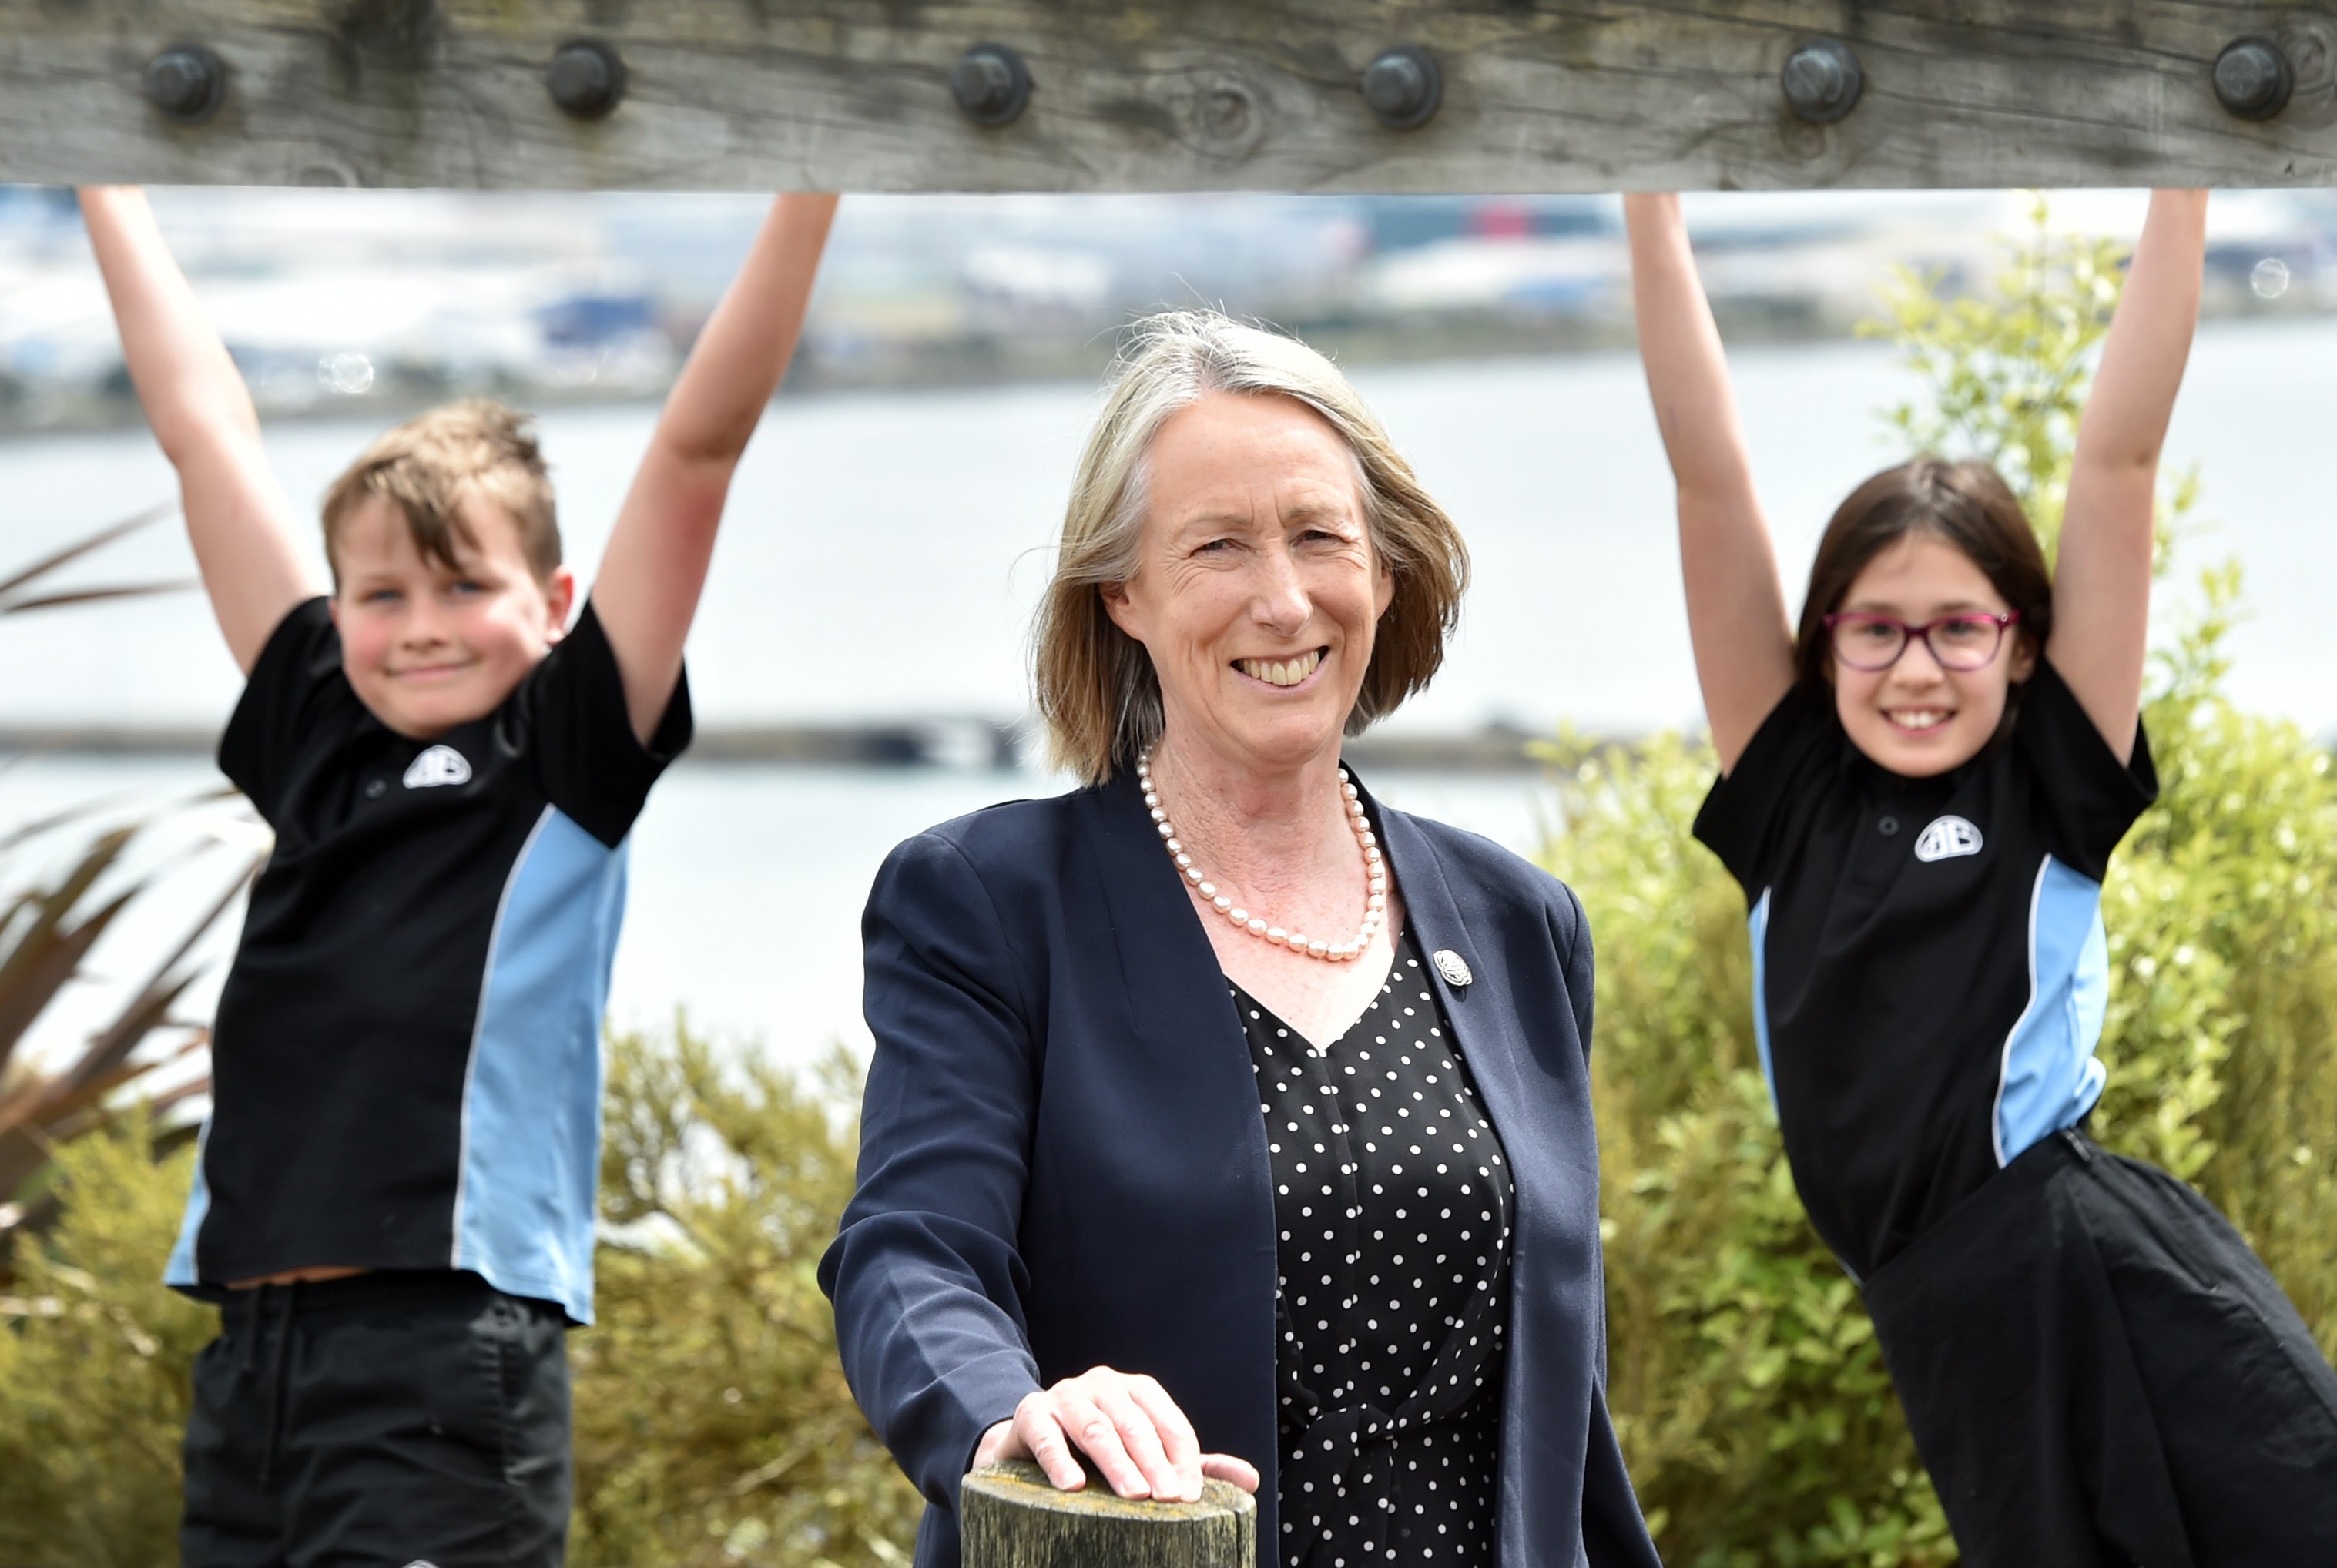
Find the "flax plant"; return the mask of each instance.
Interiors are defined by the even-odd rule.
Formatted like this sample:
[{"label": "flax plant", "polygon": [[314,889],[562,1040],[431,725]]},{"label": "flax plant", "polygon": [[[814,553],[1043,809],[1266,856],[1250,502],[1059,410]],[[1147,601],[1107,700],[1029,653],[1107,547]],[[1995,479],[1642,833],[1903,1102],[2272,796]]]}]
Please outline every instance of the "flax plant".
[{"label": "flax plant", "polygon": [[[159,823],[107,825],[102,810],[86,805],[0,831],[0,876],[15,863],[63,849],[63,869],[0,886],[0,1286],[6,1285],[17,1235],[54,1217],[58,1196],[52,1183],[56,1151],[72,1139],[109,1126],[129,1104],[161,1113],[205,1091],[206,1080],[184,1076],[159,1096],[146,1094],[152,1075],[208,1044],[202,1026],[173,1018],[173,1008],[200,970],[191,956],[241,892],[240,873],[67,1060],[35,1061],[27,1047],[61,997],[85,979],[90,954],[128,909],[181,866],[167,861],[161,870],[125,876],[126,858],[142,833]],[[96,531],[0,579],[0,615],[17,615],[179,590],[184,583],[148,581],[58,587],[57,576],[83,558],[172,513],[159,506]]]}]

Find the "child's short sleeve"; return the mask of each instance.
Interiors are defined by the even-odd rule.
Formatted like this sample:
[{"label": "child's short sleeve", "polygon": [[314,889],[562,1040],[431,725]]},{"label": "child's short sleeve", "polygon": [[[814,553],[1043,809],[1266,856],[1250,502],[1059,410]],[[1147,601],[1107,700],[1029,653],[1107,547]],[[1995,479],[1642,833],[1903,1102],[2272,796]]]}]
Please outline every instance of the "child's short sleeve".
[{"label": "child's short sleeve", "polygon": [[680,675],[653,737],[646,747],[634,735],[615,653],[589,600],[577,623],[523,681],[512,712],[526,732],[523,743],[533,756],[546,799],[603,842],[613,847],[626,837],[657,777],[690,742],[693,720],[686,672]]},{"label": "child's short sleeve", "polygon": [[2034,676],[2023,686],[2013,740],[2033,779],[2035,807],[2047,851],[2091,880],[2102,881],[2112,852],[2142,813],[2156,799],[2158,787],[2146,735],[2137,723],[2131,762],[2121,763],[2076,696],[2047,658],[2039,660]]},{"label": "child's short sleeve", "polygon": [[217,757],[221,771],[253,803],[263,818],[273,823],[298,748],[327,731],[327,711],[354,705],[357,701],[343,672],[341,647],[326,597],[318,597],[303,601],[287,613],[266,641],[221,738]]},{"label": "child's short sleeve", "polygon": [[1809,807],[1818,788],[1840,766],[1843,740],[1831,691],[1796,682],[1764,720],[1732,770],[1716,781],[1694,823],[1693,835],[1714,852],[1754,901],[1775,880],[1774,853],[1786,815],[1797,806]]}]

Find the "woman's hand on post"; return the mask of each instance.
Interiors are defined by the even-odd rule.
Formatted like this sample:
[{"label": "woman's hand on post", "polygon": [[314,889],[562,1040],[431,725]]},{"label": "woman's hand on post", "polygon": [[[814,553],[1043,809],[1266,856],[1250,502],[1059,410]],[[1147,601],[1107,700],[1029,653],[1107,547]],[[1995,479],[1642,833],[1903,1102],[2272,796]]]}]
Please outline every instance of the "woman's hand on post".
[{"label": "woman's hand on post", "polygon": [[1199,1453],[1197,1435],[1180,1409],[1154,1378],[1100,1367],[1023,1398],[1012,1418],[996,1424],[984,1434],[973,1456],[973,1469],[1011,1459],[1030,1459],[1062,1491],[1079,1490],[1086,1483],[1079,1455],[1084,1453],[1120,1497],[1197,1502],[1204,1477],[1222,1479],[1254,1494],[1260,1481],[1255,1466],[1233,1456]]}]

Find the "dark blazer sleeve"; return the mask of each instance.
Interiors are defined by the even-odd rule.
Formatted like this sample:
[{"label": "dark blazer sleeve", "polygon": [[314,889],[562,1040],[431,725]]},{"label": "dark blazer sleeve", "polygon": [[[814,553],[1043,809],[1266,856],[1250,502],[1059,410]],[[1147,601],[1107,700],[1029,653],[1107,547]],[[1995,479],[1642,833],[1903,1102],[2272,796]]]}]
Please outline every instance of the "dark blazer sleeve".
[{"label": "dark blazer sleeve", "polygon": [[[1560,881],[1558,891],[1563,897],[1550,910],[1553,940],[1561,958],[1562,971],[1576,1027],[1576,1037],[1587,1071],[1592,1048],[1595,1017],[1595,950],[1586,911],[1570,885]],[[1602,1246],[1598,1254],[1598,1320],[1593,1351],[1599,1417],[1603,1422],[1608,1362],[1608,1335]]]},{"label": "dark blazer sleeve", "polygon": [[865,1016],[875,1038],[863,1111],[857,1191],[820,1266],[820,1283],[835,1303],[838,1347],[846,1378],[865,1414],[910,1479],[934,1505],[955,1513],[960,1482],[982,1433],[1040,1386],[1022,1300],[1030,1281],[1015,1243],[1028,1175],[1039,1058],[1000,916],[972,864],[953,840],[929,833],[900,845],[879,872],[865,916]]},{"label": "dark blazer sleeve", "polygon": [[1566,984],[1576,1023],[1578,1038],[1586,1064],[1591,1053],[1594,1018],[1595,962],[1593,944],[1587,914],[1572,888],[1561,882],[1559,890],[1564,894],[1564,907],[1555,911],[1558,922],[1552,932],[1563,959]]},{"label": "dark blazer sleeve", "polygon": [[[1657,1568],[1657,1559],[1627,1470],[1608,1404],[1609,1332],[1602,1247],[1597,1254],[1596,1328],[1592,1347],[1594,1388],[1589,1404],[1590,1427],[1585,1451],[1581,1516],[1582,1561],[1591,1568]],[[1587,1066],[1592,1047],[1595,991],[1595,950],[1588,917],[1573,888],[1561,882],[1549,910],[1552,938],[1560,954],[1578,1039]]]}]

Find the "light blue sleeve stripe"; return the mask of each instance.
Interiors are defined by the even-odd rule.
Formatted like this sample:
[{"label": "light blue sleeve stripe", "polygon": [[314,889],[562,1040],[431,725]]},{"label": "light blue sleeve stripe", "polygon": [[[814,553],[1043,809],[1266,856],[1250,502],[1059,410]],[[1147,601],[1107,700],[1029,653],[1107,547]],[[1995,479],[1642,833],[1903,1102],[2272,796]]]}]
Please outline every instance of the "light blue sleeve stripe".
[{"label": "light blue sleeve stripe", "polygon": [[578,1323],[592,1321],[592,1263],[601,1123],[601,1029],[625,894],[625,847],[608,848],[567,816],[548,806],[510,875],[491,941],[464,1093],[460,1175],[455,1210],[453,1267],[477,1272],[507,1293],[555,1301]]},{"label": "light blue sleeve stripe", "polygon": [[2076,1125],[2099,1100],[2107,1071],[2095,1054],[2106,1017],[2108,979],[2106,933],[2100,911],[2100,885],[2048,854],[2034,883],[2029,923],[2029,1001],[2004,1043],[1993,1124],[1997,1159],[2004,1165],[2049,1134]]},{"label": "light blue sleeve stripe", "polygon": [[196,1250],[200,1229],[208,1215],[210,1197],[204,1166],[211,1119],[207,1114],[199,1133],[192,1180],[180,1231],[166,1265],[163,1282],[172,1287],[191,1287],[200,1282],[196,1262]]},{"label": "light blue sleeve stripe", "polygon": [[1759,1061],[1775,1112],[1779,1106],[1772,1057],[1766,993],[1765,944],[1773,889],[1765,889],[1749,914],[1752,965],[1753,1015]]}]

